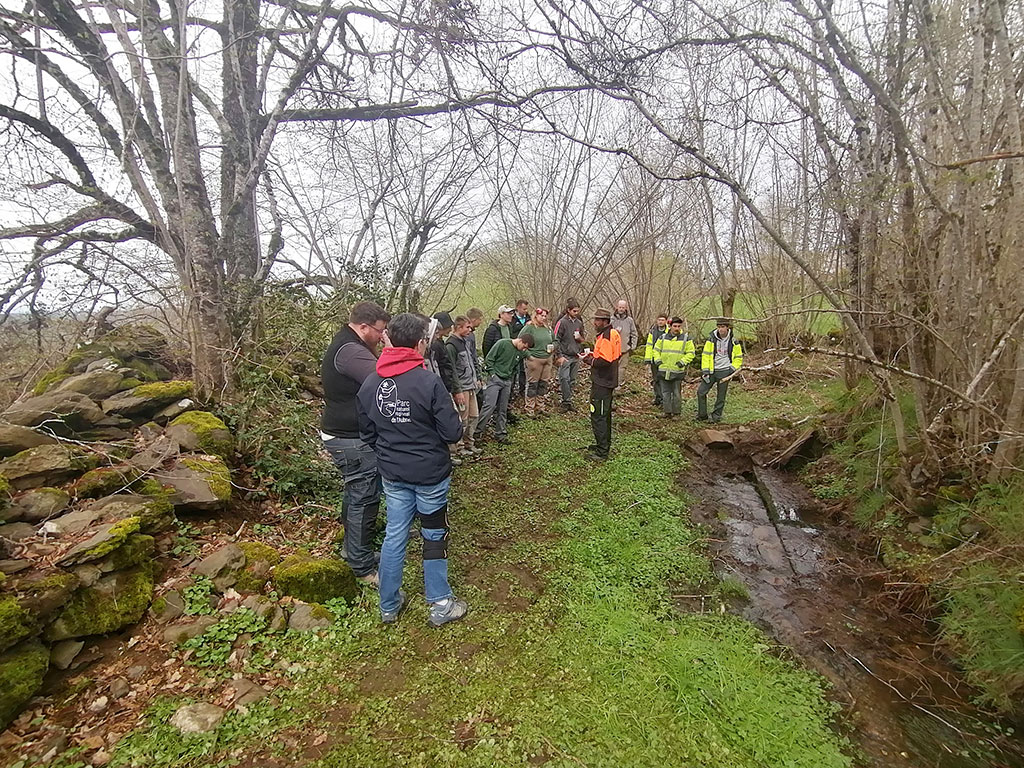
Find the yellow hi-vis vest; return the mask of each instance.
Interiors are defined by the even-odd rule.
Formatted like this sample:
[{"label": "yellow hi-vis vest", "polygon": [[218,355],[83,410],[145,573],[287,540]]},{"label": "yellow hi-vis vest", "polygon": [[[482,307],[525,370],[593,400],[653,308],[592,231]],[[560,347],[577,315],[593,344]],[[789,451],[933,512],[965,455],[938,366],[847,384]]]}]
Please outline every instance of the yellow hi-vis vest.
[{"label": "yellow hi-vis vest", "polygon": [[[712,331],[705,343],[702,352],[701,367],[703,372],[713,372],[715,368],[714,362],[717,331]],[[733,369],[737,370],[742,366],[743,358],[742,343],[732,334],[730,334],[731,349],[730,358]]]},{"label": "yellow hi-vis vest", "polygon": [[682,374],[686,366],[695,358],[695,345],[686,332],[678,336],[673,336],[669,331],[656,342],[654,352],[654,360],[659,366],[659,374],[668,379],[671,374]]}]

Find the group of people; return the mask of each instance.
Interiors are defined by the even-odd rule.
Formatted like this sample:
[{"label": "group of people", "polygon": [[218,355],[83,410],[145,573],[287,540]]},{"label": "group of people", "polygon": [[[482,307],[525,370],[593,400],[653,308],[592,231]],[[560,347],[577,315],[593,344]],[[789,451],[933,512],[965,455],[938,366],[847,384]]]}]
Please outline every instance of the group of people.
[{"label": "group of people", "polygon": [[[650,369],[655,406],[662,406],[664,418],[672,419],[681,413],[681,388],[687,369],[696,356],[695,344],[686,331],[681,317],[661,314],[648,332],[645,348],[645,361]],[[728,318],[718,318],[715,330],[711,332],[703,344],[700,364],[701,374],[697,392],[697,421],[721,422],[730,381],[743,365],[743,345],[735,336]],[[717,389],[714,407],[709,416],[707,405],[707,396],[713,386]]]},{"label": "group of people", "polygon": [[[447,579],[448,493],[453,467],[482,453],[478,444],[489,432],[497,443],[508,443],[508,425],[517,419],[510,403],[521,395],[527,417],[544,417],[549,380],[557,373],[561,412],[574,411],[574,389],[581,365],[591,368],[590,414],[594,440],[587,453],[595,462],[609,458],[613,396],[624,384],[629,355],[639,344],[637,326],[624,299],[613,310],[597,309],[592,316],[593,342],[588,344],[579,302],[572,298],[552,325],[549,310],[523,301],[499,307],[496,319],[484,330],[480,357],[475,336],[484,314],[474,308],[454,317],[443,311],[430,318],[410,312],[392,316],[373,301],[353,305],[348,322],[334,337],[321,363],[325,402],[321,423],[323,445],[344,477],[342,555],[359,581],[378,589],[382,622],[393,623],[407,604],[400,582],[412,523],[419,520],[422,543],[425,600],[429,603],[428,623],[437,627],[465,616],[467,603],[456,597]],[[645,355],[651,369],[656,403],[664,405],[666,415],[678,415],[682,372],[695,355],[694,344],[682,330],[682,320],[662,315],[647,335]],[[723,319],[705,343],[702,358],[702,382],[698,390],[698,418],[707,419],[706,397],[713,383],[718,385],[718,398],[710,420],[720,420],[730,377],[742,365],[742,348]],[[373,550],[382,494],[387,500],[385,535],[379,556]]]}]

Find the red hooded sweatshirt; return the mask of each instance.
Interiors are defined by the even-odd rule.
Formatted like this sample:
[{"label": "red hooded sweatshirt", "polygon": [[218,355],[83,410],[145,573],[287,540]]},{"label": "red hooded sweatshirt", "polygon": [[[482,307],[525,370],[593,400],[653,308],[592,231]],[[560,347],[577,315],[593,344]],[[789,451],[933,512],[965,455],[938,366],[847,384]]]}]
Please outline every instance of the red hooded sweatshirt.
[{"label": "red hooded sweatshirt", "polygon": [[414,349],[406,347],[385,347],[376,363],[376,371],[382,377],[388,378],[397,376],[418,367],[425,367],[424,358]]}]

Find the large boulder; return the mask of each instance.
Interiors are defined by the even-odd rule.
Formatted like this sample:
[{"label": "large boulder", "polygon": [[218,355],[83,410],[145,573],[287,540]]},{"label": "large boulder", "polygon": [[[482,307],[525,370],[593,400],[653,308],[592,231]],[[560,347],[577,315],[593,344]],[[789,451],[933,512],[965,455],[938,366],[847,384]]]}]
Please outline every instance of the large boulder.
[{"label": "large boulder", "polygon": [[316,558],[303,554],[293,554],[283,560],[273,571],[273,584],[279,592],[309,603],[323,603],[335,598],[342,598],[350,604],[354,601],[359,591],[354,575],[349,567],[341,561],[333,558]]},{"label": "large boulder", "polygon": [[39,432],[28,427],[10,424],[0,424],[0,458],[5,458],[37,446],[58,443],[56,439],[50,435]]},{"label": "large boulder", "polygon": [[107,417],[92,399],[81,393],[70,391],[48,393],[19,401],[10,406],[2,415],[2,419],[14,425],[29,427],[43,426],[49,432],[66,436],[86,431],[104,422]]},{"label": "large boulder", "polygon": [[38,523],[59,515],[68,507],[70,500],[69,494],[61,489],[52,487],[42,487],[27,491],[14,498],[8,511],[8,520],[19,520],[30,523]]},{"label": "large boulder", "polygon": [[145,612],[152,598],[154,583],[151,563],[145,563],[101,578],[92,586],[78,590],[51,625],[45,631],[46,640],[52,641],[109,633],[139,621]]},{"label": "large boulder", "polygon": [[125,383],[125,377],[119,369],[109,370],[101,368],[70,376],[51,387],[47,392],[77,392],[87,396],[93,400],[102,400],[126,388]]},{"label": "large boulder", "polygon": [[221,509],[227,502],[232,494],[230,470],[220,457],[198,454],[186,454],[177,458],[169,469],[161,471],[161,481],[172,489],[171,500],[175,507],[200,511]]},{"label": "large boulder", "polygon": [[49,652],[40,642],[29,641],[19,645],[0,656],[0,730],[6,727],[40,688],[49,663]]},{"label": "large boulder", "polygon": [[182,449],[228,458],[234,450],[233,436],[225,423],[212,413],[205,411],[187,411],[171,421],[166,430],[166,435],[177,442]]},{"label": "large boulder", "polygon": [[58,485],[74,478],[95,467],[99,461],[96,455],[87,452],[75,446],[57,445],[43,445],[23,451],[0,462],[0,473],[7,478],[11,487],[17,490],[23,490],[36,487]]},{"label": "large boulder", "polygon": [[144,384],[106,399],[102,403],[102,410],[109,414],[134,417],[153,414],[168,405],[191,395],[193,390],[192,381],[172,380]]}]

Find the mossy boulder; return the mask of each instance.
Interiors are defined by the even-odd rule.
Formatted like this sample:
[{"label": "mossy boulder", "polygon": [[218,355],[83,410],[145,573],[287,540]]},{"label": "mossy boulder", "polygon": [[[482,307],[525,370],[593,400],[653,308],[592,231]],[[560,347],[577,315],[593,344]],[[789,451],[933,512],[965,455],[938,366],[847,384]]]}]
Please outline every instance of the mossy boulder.
[{"label": "mossy boulder", "polygon": [[79,578],[74,574],[58,569],[53,569],[47,572],[36,572],[26,578],[18,578],[13,587],[22,606],[37,624],[44,624],[59,609],[66,604],[80,584]]},{"label": "mossy boulder", "polygon": [[78,392],[94,400],[101,400],[127,388],[125,384],[125,377],[117,370],[99,369],[72,375],[52,385],[47,391],[58,392]]},{"label": "mossy boulder", "polygon": [[37,627],[33,618],[14,595],[1,595],[0,600],[0,652],[4,651],[32,635]]},{"label": "mossy boulder", "polygon": [[243,593],[252,592],[261,592],[269,579],[271,570],[281,562],[281,555],[272,547],[263,543],[246,541],[238,544],[244,554],[246,560],[244,569],[239,573],[235,586],[236,590]]},{"label": "mossy boulder", "polygon": [[145,563],[126,570],[118,571],[100,579],[92,586],[78,590],[56,619],[45,631],[45,637],[51,641],[109,633],[139,621],[145,612],[152,598],[154,583],[152,563]]},{"label": "mossy boulder", "polygon": [[[95,516],[93,521],[113,522],[133,517],[139,518],[141,522],[139,532],[146,534],[159,533],[171,529],[175,522],[174,508],[166,493],[150,495],[140,495],[132,493],[108,496],[91,503],[86,511]],[[59,523],[65,518],[59,518],[55,523]]]},{"label": "mossy boulder", "polygon": [[182,449],[228,458],[234,450],[233,436],[225,423],[215,415],[206,411],[189,411],[176,417],[167,427],[166,434],[177,441]]},{"label": "mossy boulder", "polygon": [[81,393],[67,391],[63,392],[52,392],[16,402],[3,412],[3,420],[11,424],[30,428],[45,425],[47,431],[62,436],[74,435],[88,430],[105,421],[106,415],[92,399]]},{"label": "mossy boulder", "polygon": [[121,465],[112,467],[103,467],[91,470],[74,482],[69,489],[74,496],[79,499],[94,499],[117,493],[128,489],[139,477],[139,471],[130,465]]},{"label": "mossy boulder", "polygon": [[170,403],[190,396],[193,391],[193,382],[184,380],[167,381],[146,383],[103,400],[102,405],[103,411],[109,414],[132,417],[154,413]]},{"label": "mossy boulder", "polygon": [[0,522],[10,519],[11,520],[19,519],[21,518],[6,514],[11,502],[11,490],[10,483],[5,475],[0,474]]},{"label": "mossy boulder", "polygon": [[7,478],[12,488],[20,490],[43,486],[52,486],[62,484],[96,467],[99,461],[98,457],[77,447],[78,446],[56,445],[43,445],[23,451],[0,462],[0,473]]},{"label": "mossy boulder", "polygon": [[36,641],[27,641],[0,656],[0,729],[6,728],[32,697],[40,688],[49,665],[49,653],[45,646]]},{"label": "mossy boulder", "polygon": [[355,577],[350,568],[339,560],[328,558],[316,558],[303,554],[292,554],[273,569],[273,584],[279,592],[309,603],[323,603],[332,599],[341,598],[350,603],[354,601],[359,591]]},{"label": "mossy boulder", "polygon": [[58,515],[68,507],[70,500],[70,496],[66,491],[52,487],[42,487],[29,490],[16,497],[11,503],[9,519],[35,523],[41,522]]},{"label": "mossy boulder", "polygon": [[53,437],[28,427],[10,424],[1,424],[0,429],[0,459],[12,456],[22,451],[42,445],[58,443],[58,441]]},{"label": "mossy boulder", "polygon": [[67,567],[101,559],[123,546],[130,536],[139,532],[141,525],[141,517],[129,517],[114,523],[108,524],[103,526],[87,540],[75,545],[56,562],[63,567]]},{"label": "mossy boulder", "polygon": [[171,500],[175,507],[204,511],[222,508],[230,498],[232,493],[230,470],[220,457],[202,454],[187,454],[178,458],[172,466],[161,473],[161,480],[173,489]]}]

